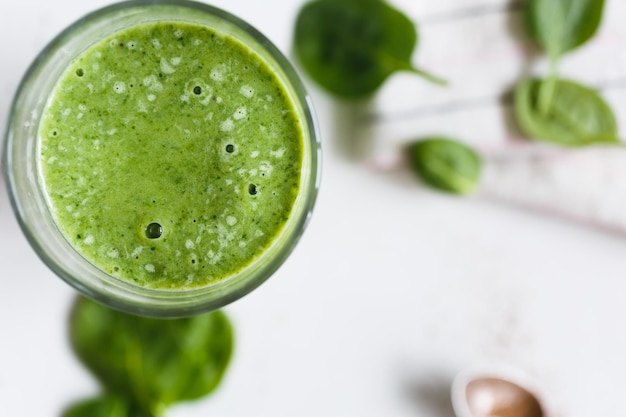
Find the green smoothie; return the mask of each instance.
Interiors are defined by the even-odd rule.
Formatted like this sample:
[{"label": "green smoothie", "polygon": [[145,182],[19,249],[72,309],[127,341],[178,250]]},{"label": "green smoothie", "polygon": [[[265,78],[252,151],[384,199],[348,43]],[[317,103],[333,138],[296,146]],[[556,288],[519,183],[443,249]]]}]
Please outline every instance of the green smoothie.
[{"label": "green smoothie", "polygon": [[71,245],[92,264],[115,277],[147,288],[182,289],[202,287],[229,277],[250,265],[273,244],[292,212],[300,186],[303,155],[303,133],[293,105],[281,81],[261,58],[237,40],[201,25],[177,22],[151,22],[127,28],[93,45],[75,59],[58,81],[46,107],[39,130],[40,176],[55,223]]}]

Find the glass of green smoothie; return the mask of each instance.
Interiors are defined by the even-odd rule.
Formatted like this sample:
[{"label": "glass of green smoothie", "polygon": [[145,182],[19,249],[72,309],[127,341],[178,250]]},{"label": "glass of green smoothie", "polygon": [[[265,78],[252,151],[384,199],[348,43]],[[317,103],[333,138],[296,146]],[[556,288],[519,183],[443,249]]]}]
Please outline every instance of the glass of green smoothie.
[{"label": "glass of green smoothie", "polygon": [[219,308],[251,292],[273,274],[293,250],[311,215],[319,184],[320,143],[310,100],[290,63],[262,34],[233,15],[205,4],[176,0],[140,0],[115,4],[89,14],[66,29],[44,49],[26,73],[13,102],[6,135],[3,166],[14,210],[28,241],[43,261],[60,277],[82,293],[113,308],[135,314],[158,317],[182,317]]}]

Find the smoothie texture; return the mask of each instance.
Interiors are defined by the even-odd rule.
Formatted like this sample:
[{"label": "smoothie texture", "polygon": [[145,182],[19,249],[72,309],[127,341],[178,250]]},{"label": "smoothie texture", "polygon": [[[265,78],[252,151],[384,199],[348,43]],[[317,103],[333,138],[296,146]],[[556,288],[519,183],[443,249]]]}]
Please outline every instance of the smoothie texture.
[{"label": "smoothie texture", "polygon": [[72,246],[95,266],[115,277],[148,288],[171,290],[198,288],[223,280],[249,266],[275,242],[292,212],[300,187],[304,144],[303,131],[292,102],[279,78],[259,56],[235,39],[198,24],[172,21],[143,23],[120,31],[88,48],[76,58],[59,79],[49,99],[39,127],[39,170],[43,191],[57,227]]}]

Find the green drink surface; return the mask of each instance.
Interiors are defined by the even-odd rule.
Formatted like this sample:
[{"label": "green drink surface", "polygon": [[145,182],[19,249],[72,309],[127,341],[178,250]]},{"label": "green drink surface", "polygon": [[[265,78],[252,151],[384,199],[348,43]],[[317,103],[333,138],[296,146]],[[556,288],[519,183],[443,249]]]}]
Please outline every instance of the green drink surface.
[{"label": "green drink surface", "polygon": [[95,44],[79,55],[64,72],[51,94],[39,128],[39,160],[42,183],[53,218],[68,242],[92,264],[113,276],[148,288],[181,289],[201,287],[229,277],[250,265],[273,244],[291,214],[299,191],[303,154],[303,133],[294,106],[280,80],[261,58],[238,41],[199,24],[177,22],[150,22],[126,28]]}]

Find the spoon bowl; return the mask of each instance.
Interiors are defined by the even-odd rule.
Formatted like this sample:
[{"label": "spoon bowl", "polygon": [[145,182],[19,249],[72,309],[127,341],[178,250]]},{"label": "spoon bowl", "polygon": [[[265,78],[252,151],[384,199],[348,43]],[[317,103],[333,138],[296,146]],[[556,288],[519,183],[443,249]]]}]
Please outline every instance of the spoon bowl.
[{"label": "spoon bowl", "polygon": [[452,403],[457,417],[546,417],[545,411],[537,394],[528,387],[532,384],[519,382],[523,379],[519,376],[513,377],[510,372],[484,371],[464,371],[456,377],[452,387]]}]

